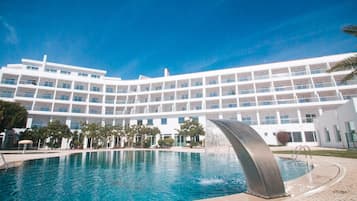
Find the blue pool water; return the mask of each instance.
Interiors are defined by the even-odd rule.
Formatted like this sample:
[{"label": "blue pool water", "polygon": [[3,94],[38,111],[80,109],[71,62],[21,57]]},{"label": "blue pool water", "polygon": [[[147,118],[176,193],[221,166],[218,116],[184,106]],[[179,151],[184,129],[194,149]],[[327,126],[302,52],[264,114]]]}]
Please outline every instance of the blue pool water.
[{"label": "blue pool water", "polygon": [[[234,155],[217,156],[200,153],[165,152],[166,151],[115,151],[74,154],[65,157],[34,160],[25,162],[22,166],[6,170],[0,170],[0,201],[21,200],[52,200],[61,201],[120,200],[124,201],[137,200],[160,200],[164,201],[175,200],[193,200],[226,195],[243,192],[246,188],[245,177],[237,160]],[[305,164],[289,160],[277,159],[285,181],[301,176],[307,172]]]}]

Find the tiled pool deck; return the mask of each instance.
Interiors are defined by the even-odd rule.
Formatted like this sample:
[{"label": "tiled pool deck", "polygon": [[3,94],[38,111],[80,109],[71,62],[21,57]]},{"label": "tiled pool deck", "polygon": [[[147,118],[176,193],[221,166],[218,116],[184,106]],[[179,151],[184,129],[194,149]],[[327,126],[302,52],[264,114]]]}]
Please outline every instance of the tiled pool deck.
[{"label": "tiled pool deck", "polygon": [[[290,196],[276,199],[271,199],[271,201],[321,201],[333,200],[338,201],[357,201],[357,159],[351,159],[331,157],[313,156],[312,161],[314,165],[314,169],[309,173],[292,181],[286,182],[286,188]],[[57,150],[53,151],[41,151],[29,152],[25,154],[19,153],[19,151],[1,151],[4,155],[7,162],[12,166],[17,165],[21,165],[21,162],[27,160],[51,157],[57,157],[75,153],[93,151],[109,151],[107,150]],[[264,199],[253,196],[244,193],[221,197],[208,199],[204,201],[228,201],[232,200],[247,201],[263,201]],[[167,149],[167,151],[202,152],[205,150],[201,149],[177,148],[171,149]],[[288,147],[286,148],[271,148],[275,150],[278,149],[293,149]],[[278,155],[282,157],[291,157],[291,155]],[[1,159],[0,160],[0,166],[3,166]],[[132,149],[123,149],[126,150],[134,150]],[[313,148],[317,150],[321,148]],[[299,157],[303,160],[305,158]],[[6,153],[13,152],[10,154]]]}]

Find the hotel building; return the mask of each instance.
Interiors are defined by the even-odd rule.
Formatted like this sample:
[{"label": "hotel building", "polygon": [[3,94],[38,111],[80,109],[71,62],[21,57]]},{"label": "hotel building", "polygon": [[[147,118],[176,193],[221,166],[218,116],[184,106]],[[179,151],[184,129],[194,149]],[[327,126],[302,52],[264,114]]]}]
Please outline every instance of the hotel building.
[{"label": "hotel building", "polygon": [[337,62],[354,54],[353,53],[336,55],[282,62],[177,75],[169,75],[167,68],[162,77],[152,78],[141,76],[136,80],[126,80],[105,76],[107,71],[48,62],[45,54],[42,61],[22,59],[20,64],[9,64],[0,70],[0,99],[7,101],[14,101],[23,105],[28,111],[27,127],[44,126],[50,121],[56,119],[66,124],[72,129],[79,129],[82,122],[116,125],[133,124],[141,124],[157,126],[161,131],[162,136],[170,136],[176,139],[176,145],[183,141],[176,136],[176,130],[183,121],[188,118],[195,118],[205,126],[208,119],[231,119],[241,121],[252,126],[268,144],[278,144],[276,134],[282,130],[290,133],[290,145],[298,144],[319,145],[313,122],[314,118],[321,116],[324,111],[335,109],[353,97],[357,97],[357,81],[351,81],[344,83],[339,82],[349,71],[343,71],[332,73],[325,72]]}]

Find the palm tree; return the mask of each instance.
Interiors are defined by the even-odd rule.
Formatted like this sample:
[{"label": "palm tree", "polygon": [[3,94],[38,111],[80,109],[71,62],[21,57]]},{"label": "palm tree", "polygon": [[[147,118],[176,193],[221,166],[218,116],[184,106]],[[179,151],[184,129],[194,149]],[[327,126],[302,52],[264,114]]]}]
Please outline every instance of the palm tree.
[{"label": "palm tree", "polygon": [[[357,55],[354,55],[341,61],[335,64],[331,69],[327,70],[327,72],[332,72],[346,70],[352,69],[352,72],[346,75],[341,81],[341,82],[345,82],[354,78],[357,74]],[[350,25],[343,28],[343,32],[350,34],[356,37],[357,37],[357,25]]]}]

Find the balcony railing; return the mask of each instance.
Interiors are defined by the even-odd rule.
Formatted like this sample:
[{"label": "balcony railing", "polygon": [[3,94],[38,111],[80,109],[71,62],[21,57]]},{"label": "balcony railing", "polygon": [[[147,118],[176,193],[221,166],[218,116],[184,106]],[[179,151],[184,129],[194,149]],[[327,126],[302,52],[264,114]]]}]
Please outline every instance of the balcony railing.
[{"label": "balcony railing", "polygon": [[240,107],[247,107],[256,106],[256,103],[252,101],[250,102],[240,102]]},{"label": "balcony railing", "polygon": [[321,82],[319,83],[315,83],[315,88],[332,87],[334,85],[330,82]]},{"label": "balcony railing", "polygon": [[297,118],[281,118],[280,120],[281,124],[286,124],[299,123],[299,119]]},{"label": "balcony railing", "polygon": [[305,70],[301,71],[295,71],[291,72],[292,76],[299,76],[306,75],[307,74]]},{"label": "balcony railing", "polygon": [[292,87],[290,86],[276,86],[275,89],[276,92],[283,91],[293,90],[292,89]]},{"label": "balcony railing", "polygon": [[241,89],[240,91],[239,89],[239,94],[248,94],[255,93],[254,89]]},{"label": "balcony railing", "polygon": [[330,101],[334,101],[341,100],[341,98],[337,96],[320,96],[320,100],[321,102]]},{"label": "balcony railing", "polygon": [[289,73],[275,73],[277,74],[272,74],[272,77],[274,78],[278,78],[285,77],[283,78],[289,77]]}]

